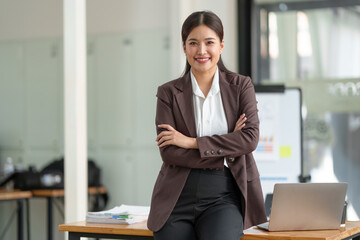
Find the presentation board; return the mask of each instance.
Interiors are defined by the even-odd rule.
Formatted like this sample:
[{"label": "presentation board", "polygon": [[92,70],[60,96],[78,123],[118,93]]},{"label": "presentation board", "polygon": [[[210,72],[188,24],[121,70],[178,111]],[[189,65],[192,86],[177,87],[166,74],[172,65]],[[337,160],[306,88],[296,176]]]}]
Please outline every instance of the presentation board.
[{"label": "presentation board", "polygon": [[292,183],[299,182],[299,177],[302,173],[302,120],[301,111],[302,101],[301,90],[298,88],[286,88],[279,86],[260,86],[255,88],[258,105],[260,125],[260,131],[259,142],[257,147],[253,154],[259,170],[263,191],[264,197],[269,193],[273,192],[274,183]]}]

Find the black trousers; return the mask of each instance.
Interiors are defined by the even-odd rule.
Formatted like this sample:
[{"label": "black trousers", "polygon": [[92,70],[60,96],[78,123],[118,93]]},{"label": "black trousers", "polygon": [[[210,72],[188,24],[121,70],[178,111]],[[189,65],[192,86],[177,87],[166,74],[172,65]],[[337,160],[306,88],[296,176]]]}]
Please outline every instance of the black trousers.
[{"label": "black trousers", "polygon": [[243,219],[241,211],[241,202],[243,198],[229,169],[225,167],[224,171],[192,169],[181,194],[170,216],[164,226],[158,232],[154,232],[154,238],[157,240],[239,240],[243,234]]}]

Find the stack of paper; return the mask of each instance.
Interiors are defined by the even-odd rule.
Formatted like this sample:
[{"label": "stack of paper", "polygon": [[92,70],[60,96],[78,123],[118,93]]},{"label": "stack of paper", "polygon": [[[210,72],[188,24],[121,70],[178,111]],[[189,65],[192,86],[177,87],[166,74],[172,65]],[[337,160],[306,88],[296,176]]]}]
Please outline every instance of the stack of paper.
[{"label": "stack of paper", "polygon": [[86,218],[86,222],[99,223],[105,223],[126,224],[131,224],[147,220],[150,211],[150,207],[146,206],[142,206],[126,205],[122,204],[122,205],[113,208],[109,210],[98,212],[88,212]]}]

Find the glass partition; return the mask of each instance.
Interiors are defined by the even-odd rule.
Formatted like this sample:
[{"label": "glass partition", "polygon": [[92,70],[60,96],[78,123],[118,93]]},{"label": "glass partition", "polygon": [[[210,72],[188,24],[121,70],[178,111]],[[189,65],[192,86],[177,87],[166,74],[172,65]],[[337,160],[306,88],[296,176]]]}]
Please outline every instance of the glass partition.
[{"label": "glass partition", "polygon": [[253,52],[256,60],[253,69],[253,77],[260,84],[284,84],[288,87],[301,87],[303,94],[304,139],[304,162],[303,171],[305,175],[311,175],[313,182],[339,181],[349,183],[348,196],[350,207],[348,214],[348,219],[357,219],[360,214],[359,176],[360,166],[360,50],[360,7],[358,1],[288,1],[282,2],[266,1],[266,4],[257,2],[254,13],[255,19],[254,31],[255,41]]}]

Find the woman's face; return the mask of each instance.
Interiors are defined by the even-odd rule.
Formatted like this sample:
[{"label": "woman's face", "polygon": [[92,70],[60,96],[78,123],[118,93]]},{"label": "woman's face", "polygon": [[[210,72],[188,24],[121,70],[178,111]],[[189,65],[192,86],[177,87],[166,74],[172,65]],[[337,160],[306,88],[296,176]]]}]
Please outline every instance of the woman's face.
[{"label": "woman's face", "polygon": [[199,73],[197,74],[210,73],[215,73],[218,62],[224,46],[224,41],[220,42],[220,38],[213,30],[208,27],[204,25],[200,25],[192,30],[186,40],[183,46],[188,62],[192,68],[194,74]]}]

